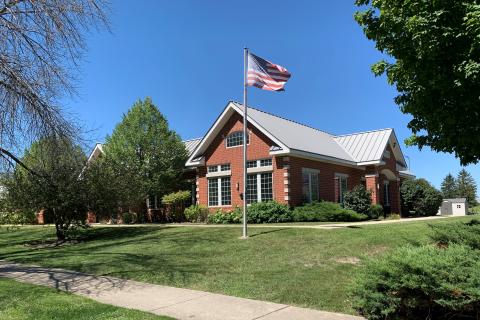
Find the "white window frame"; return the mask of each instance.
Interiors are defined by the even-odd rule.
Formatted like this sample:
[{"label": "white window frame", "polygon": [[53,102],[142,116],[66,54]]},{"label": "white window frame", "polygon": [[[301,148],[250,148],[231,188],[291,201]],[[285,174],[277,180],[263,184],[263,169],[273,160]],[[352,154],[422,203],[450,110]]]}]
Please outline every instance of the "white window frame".
[{"label": "white window frame", "polygon": [[[216,165],[211,165],[207,166],[207,172],[206,176],[207,178],[216,177],[228,176],[231,175],[231,164],[229,163],[224,163]],[[222,170],[222,166],[224,166],[227,165],[229,166],[230,170]],[[210,169],[208,168],[217,168],[215,169],[217,170],[209,172]]]},{"label": "white window frame", "polygon": [[[243,146],[244,139],[243,138],[243,131],[239,130],[241,131],[235,131],[231,132],[226,136],[225,137],[225,146],[227,149],[232,148],[240,147]],[[228,146],[227,139],[234,134],[237,134],[240,133],[242,134],[242,143],[238,145],[232,146]],[[250,134],[251,133],[247,132],[247,147],[250,143]]]},{"label": "white window frame", "polygon": [[[211,205],[210,202],[210,185],[209,181],[207,181],[207,188],[208,186],[207,195],[207,201],[208,207],[231,207],[232,205],[232,188],[231,183],[232,185],[231,177],[228,175],[223,175],[225,176],[221,176],[212,178],[208,178],[208,180],[218,180],[217,181],[216,187],[217,191],[217,205]],[[230,204],[222,204],[222,185],[221,183],[223,178],[228,178],[226,177],[230,178]]]},{"label": "white window frame", "polygon": [[[340,203],[343,203],[344,199],[344,193],[348,191],[348,181],[349,175],[347,174],[339,173],[335,173],[335,177],[338,178],[339,194],[339,199]],[[342,184],[342,180],[345,180],[345,190],[343,190]]]},{"label": "white window frame", "polygon": [[[253,176],[252,175],[256,177],[256,185],[257,193],[256,198],[257,196],[257,201],[255,202],[262,202],[262,198],[261,181],[261,175],[266,173],[270,173],[272,178],[272,199],[266,201],[271,201],[275,199],[274,188],[274,180],[273,173],[269,172],[260,172],[258,173],[248,173],[249,176]],[[249,206],[252,203],[248,203]]]},{"label": "white window frame", "polygon": [[[303,176],[304,174],[308,174],[308,196],[306,200],[310,203],[314,201],[316,201],[320,200],[320,181],[319,176],[320,170],[316,169],[308,168],[302,168],[302,196],[304,196],[303,193]],[[316,176],[317,184],[317,196],[316,194],[317,199],[313,200],[312,180],[312,176]]]}]

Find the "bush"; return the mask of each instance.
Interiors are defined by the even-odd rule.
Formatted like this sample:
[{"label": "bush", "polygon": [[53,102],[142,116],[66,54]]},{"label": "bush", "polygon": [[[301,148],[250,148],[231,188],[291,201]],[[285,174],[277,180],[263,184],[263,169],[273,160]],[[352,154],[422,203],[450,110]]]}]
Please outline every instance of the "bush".
[{"label": "bush", "polygon": [[350,191],[345,192],[343,198],[343,204],[344,208],[352,210],[356,212],[368,215],[371,208],[371,192],[366,190],[362,185],[357,185]]},{"label": "bush", "polygon": [[346,222],[367,220],[369,216],[341,207],[338,203],[328,202],[315,202],[296,207],[293,211],[293,221],[300,222],[319,221],[323,222],[332,221],[342,221]]},{"label": "bush", "polygon": [[407,180],[403,182],[400,189],[403,214],[409,216],[429,216],[436,215],[442,202],[442,196],[441,192],[434,188],[429,182],[424,179],[416,179],[412,180]]},{"label": "bush", "polygon": [[354,307],[364,316],[369,319],[477,319],[480,308],[480,251],[474,250],[466,246],[458,245],[452,245],[445,249],[441,249],[431,246],[401,248],[379,259],[369,261],[358,273],[352,290]]},{"label": "bush", "polygon": [[37,220],[36,219],[35,213],[31,212],[0,212],[0,225],[18,225],[35,224]]},{"label": "bush", "polygon": [[433,231],[433,233],[430,237],[436,244],[442,247],[447,246],[453,244],[461,244],[466,245],[474,249],[480,249],[480,220],[473,219],[469,222],[465,223],[464,222],[443,224],[430,225]]},{"label": "bush", "polygon": [[275,201],[270,201],[264,202],[253,203],[248,207],[247,211],[248,223],[269,223],[288,222],[292,221],[292,213],[288,206],[284,204],[281,204]]},{"label": "bush", "polygon": [[383,215],[384,213],[383,207],[381,205],[377,204],[372,204],[369,209],[367,215],[368,215],[370,219],[376,219]]},{"label": "bush", "polygon": [[138,222],[138,217],[137,213],[131,212],[124,212],[122,215],[124,225],[125,224],[134,224]]},{"label": "bush", "polygon": [[223,224],[240,223],[242,220],[242,210],[239,208],[237,208],[232,211],[228,212],[224,212],[220,209],[218,209],[215,213],[208,216],[208,223],[215,224]]},{"label": "bush", "polygon": [[175,192],[165,195],[162,199],[162,203],[166,206],[165,210],[166,220],[170,222],[172,221],[179,222],[184,220],[183,214],[185,209],[186,204],[191,198],[191,191],[179,191]]},{"label": "bush", "polygon": [[469,214],[475,215],[476,214],[480,214],[480,206],[477,206],[469,208]]},{"label": "bush", "polygon": [[184,214],[186,221],[191,222],[206,222],[208,218],[209,212],[208,208],[206,206],[200,205],[192,205],[184,210]]}]

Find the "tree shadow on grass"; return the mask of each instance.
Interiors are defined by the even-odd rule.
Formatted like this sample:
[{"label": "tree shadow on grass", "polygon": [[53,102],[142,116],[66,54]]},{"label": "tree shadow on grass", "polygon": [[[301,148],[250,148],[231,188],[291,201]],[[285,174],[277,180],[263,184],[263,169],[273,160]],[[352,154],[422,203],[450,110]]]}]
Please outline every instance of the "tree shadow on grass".
[{"label": "tree shadow on grass", "polygon": [[287,230],[290,228],[279,228],[281,229],[277,229],[271,230],[258,232],[254,234],[251,234],[250,237],[255,237],[268,234],[277,232],[285,230]]}]

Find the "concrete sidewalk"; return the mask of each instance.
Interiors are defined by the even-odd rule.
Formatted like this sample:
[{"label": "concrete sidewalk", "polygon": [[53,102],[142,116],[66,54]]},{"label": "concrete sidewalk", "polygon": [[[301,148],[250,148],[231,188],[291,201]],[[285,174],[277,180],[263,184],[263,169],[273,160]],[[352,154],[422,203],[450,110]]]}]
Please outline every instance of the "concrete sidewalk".
[{"label": "concrete sidewalk", "polygon": [[53,269],[34,266],[28,266],[4,261],[0,261],[0,276],[14,279],[23,282],[51,287],[84,296],[100,302],[122,307],[150,312],[156,314],[170,316],[178,319],[215,320],[252,320],[256,319],[269,320],[275,319],[284,320],[290,319],[303,320],[358,320],[363,318],[347,315],[291,306],[287,305],[241,298],[199,291],[144,283],[111,277],[97,276],[59,269]]}]

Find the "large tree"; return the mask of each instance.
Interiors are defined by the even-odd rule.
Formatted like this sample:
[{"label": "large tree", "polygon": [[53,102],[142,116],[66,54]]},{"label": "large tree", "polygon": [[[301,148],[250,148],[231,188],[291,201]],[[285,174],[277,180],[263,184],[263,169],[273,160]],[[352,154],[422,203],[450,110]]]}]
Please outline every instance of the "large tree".
[{"label": "large tree", "polygon": [[474,207],[477,203],[476,198],[477,185],[471,174],[464,169],[462,169],[458,174],[456,181],[457,196],[466,198],[469,205]]},{"label": "large tree", "polygon": [[403,182],[400,189],[401,198],[403,214],[405,215],[424,216],[429,216],[436,215],[442,202],[442,193],[432,186],[427,180],[421,178],[419,179],[409,179]]},{"label": "large tree", "polygon": [[4,180],[6,188],[7,200],[13,208],[23,211],[37,212],[42,209],[50,216],[54,223],[58,240],[65,240],[70,230],[84,224],[86,215],[89,196],[86,180],[81,178],[81,174],[86,162],[86,156],[80,147],[63,138],[60,142],[55,138],[46,138],[32,144],[20,161],[30,170],[18,164],[10,177]]},{"label": "large tree", "polygon": [[117,191],[121,196],[122,206],[134,206],[142,204],[149,197],[157,198],[158,205],[162,196],[173,191],[177,191],[183,187],[182,175],[187,157],[187,151],[179,136],[169,128],[167,120],[149,98],[144,99],[137,101],[127,113],[116,127],[111,136],[107,137],[104,148],[105,154],[103,161],[112,168],[116,181]]},{"label": "large tree", "polygon": [[106,13],[109,9],[105,0],[2,0],[0,4],[0,165],[20,161],[13,154],[13,148],[18,149],[26,143],[45,137],[56,136],[70,139],[78,135],[78,128],[65,115],[60,103],[61,99],[75,94],[74,77],[85,48],[84,34],[88,31],[107,24]]},{"label": "large tree", "polygon": [[476,163],[480,158],[480,112],[480,2],[476,0],[452,0],[436,1],[414,0],[356,0],[356,5],[365,8],[355,14],[355,19],[363,29],[368,39],[375,41],[376,48],[393,59],[382,60],[371,66],[375,76],[386,74],[388,83],[396,86],[399,95],[394,99],[403,113],[410,114],[414,118],[407,124],[414,134],[406,142],[421,147],[428,146],[437,151],[453,153],[459,158],[462,164]]},{"label": "large tree", "polygon": [[449,173],[444,179],[442,182],[441,187],[441,191],[444,198],[454,198],[458,196],[457,184],[455,179],[452,174]]}]

